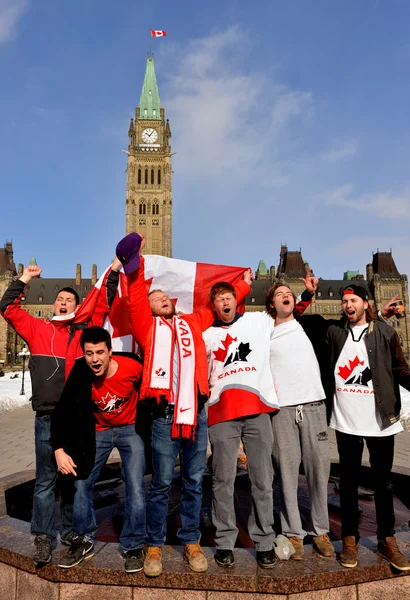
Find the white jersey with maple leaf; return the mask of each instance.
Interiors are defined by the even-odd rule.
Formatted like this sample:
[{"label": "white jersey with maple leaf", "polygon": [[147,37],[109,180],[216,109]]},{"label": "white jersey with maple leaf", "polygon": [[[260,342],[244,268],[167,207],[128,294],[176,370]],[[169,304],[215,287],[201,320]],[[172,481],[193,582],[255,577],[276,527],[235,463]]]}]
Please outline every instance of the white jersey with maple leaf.
[{"label": "white jersey with maple leaf", "polygon": [[365,335],[368,325],[350,327],[348,337],[335,366],[335,391],[330,426],[335,429],[344,433],[363,436],[386,436],[398,433],[403,430],[400,421],[386,428],[383,428],[381,417],[376,405],[371,372],[369,367],[368,356],[365,341]]},{"label": "white jersey with maple leaf", "polygon": [[278,402],[272,379],[269,356],[271,336],[273,335],[274,323],[271,317],[264,313],[246,313],[230,326],[218,327],[212,327],[205,331],[203,335],[206,346],[209,371],[210,398],[208,419],[210,425],[220,422],[248,416],[255,414],[275,412],[278,408]]}]

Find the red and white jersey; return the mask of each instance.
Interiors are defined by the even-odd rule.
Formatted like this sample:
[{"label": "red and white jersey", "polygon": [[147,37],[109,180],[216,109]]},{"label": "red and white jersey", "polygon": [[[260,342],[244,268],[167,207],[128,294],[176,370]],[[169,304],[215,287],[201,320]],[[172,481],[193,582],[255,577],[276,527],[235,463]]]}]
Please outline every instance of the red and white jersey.
[{"label": "red and white jersey", "polygon": [[212,327],[206,330],[203,335],[207,351],[210,393],[208,420],[210,426],[217,423],[261,413],[275,413],[278,409],[278,400],[274,389],[270,366],[269,354],[271,336],[274,329],[274,320],[265,313],[246,313],[230,326]]}]

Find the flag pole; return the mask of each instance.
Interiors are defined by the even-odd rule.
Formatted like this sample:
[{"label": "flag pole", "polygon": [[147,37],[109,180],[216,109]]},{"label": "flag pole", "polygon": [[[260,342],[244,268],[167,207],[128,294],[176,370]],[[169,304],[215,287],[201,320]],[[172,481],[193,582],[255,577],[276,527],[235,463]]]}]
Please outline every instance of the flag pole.
[{"label": "flag pole", "polygon": [[150,29],[149,36],[150,34],[150,40],[149,49],[150,59],[152,56],[152,32]]}]

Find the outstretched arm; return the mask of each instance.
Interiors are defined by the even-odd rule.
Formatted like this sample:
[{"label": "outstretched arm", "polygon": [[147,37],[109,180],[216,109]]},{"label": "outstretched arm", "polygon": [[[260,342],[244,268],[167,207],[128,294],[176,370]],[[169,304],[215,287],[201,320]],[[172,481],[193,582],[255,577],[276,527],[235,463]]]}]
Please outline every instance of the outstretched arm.
[{"label": "outstretched arm", "polygon": [[312,269],[309,269],[306,274],[305,278],[301,278],[305,285],[306,290],[302,293],[300,302],[296,304],[295,309],[298,316],[302,315],[309,306],[316,291],[318,286],[318,280],[312,273]]},{"label": "outstretched arm", "polygon": [[34,278],[40,276],[42,269],[36,265],[30,265],[25,268],[21,277],[16,281],[11,284],[4,294],[0,302],[0,311],[3,316],[24,340],[29,344],[34,337],[39,320],[32,316],[21,307],[21,301],[24,295],[24,290],[27,284]]},{"label": "outstretched arm", "polygon": [[90,321],[90,326],[102,326],[109,312],[115,298],[118,286],[119,278],[119,272],[121,268],[121,264],[117,257],[115,258],[112,263],[110,272],[107,278],[104,282],[100,291],[95,308]]},{"label": "outstretched arm", "polygon": [[[244,274],[244,279],[239,281],[234,285],[236,293],[236,299],[238,305],[244,300],[251,289],[251,282],[255,278],[251,269],[247,269]],[[211,326],[215,319],[215,314],[209,302],[207,306],[187,316],[190,318],[199,319],[201,330],[204,331]]]},{"label": "outstretched arm", "polygon": [[146,339],[152,325],[152,314],[149,302],[145,281],[145,261],[141,255],[139,268],[127,277],[128,285],[128,307],[129,321],[131,332],[137,343],[141,348],[145,348]]}]

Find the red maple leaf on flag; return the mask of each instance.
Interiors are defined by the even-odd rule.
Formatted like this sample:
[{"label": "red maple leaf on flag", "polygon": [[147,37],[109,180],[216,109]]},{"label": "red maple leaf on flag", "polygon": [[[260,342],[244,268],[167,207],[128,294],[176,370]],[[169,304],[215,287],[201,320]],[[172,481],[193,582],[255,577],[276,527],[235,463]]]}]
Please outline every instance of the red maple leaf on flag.
[{"label": "red maple leaf on flag", "polygon": [[214,352],[215,359],[221,362],[224,362],[226,358],[228,351],[228,349],[232,341],[237,341],[237,338],[232,338],[228,333],[224,341],[222,341],[223,349],[221,348]]},{"label": "red maple leaf on flag", "polygon": [[353,361],[349,360],[349,366],[345,365],[346,366],[339,367],[339,371],[338,374],[345,382],[356,367],[360,365],[364,365],[364,360],[362,363],[359,359],[357,355]]}]

